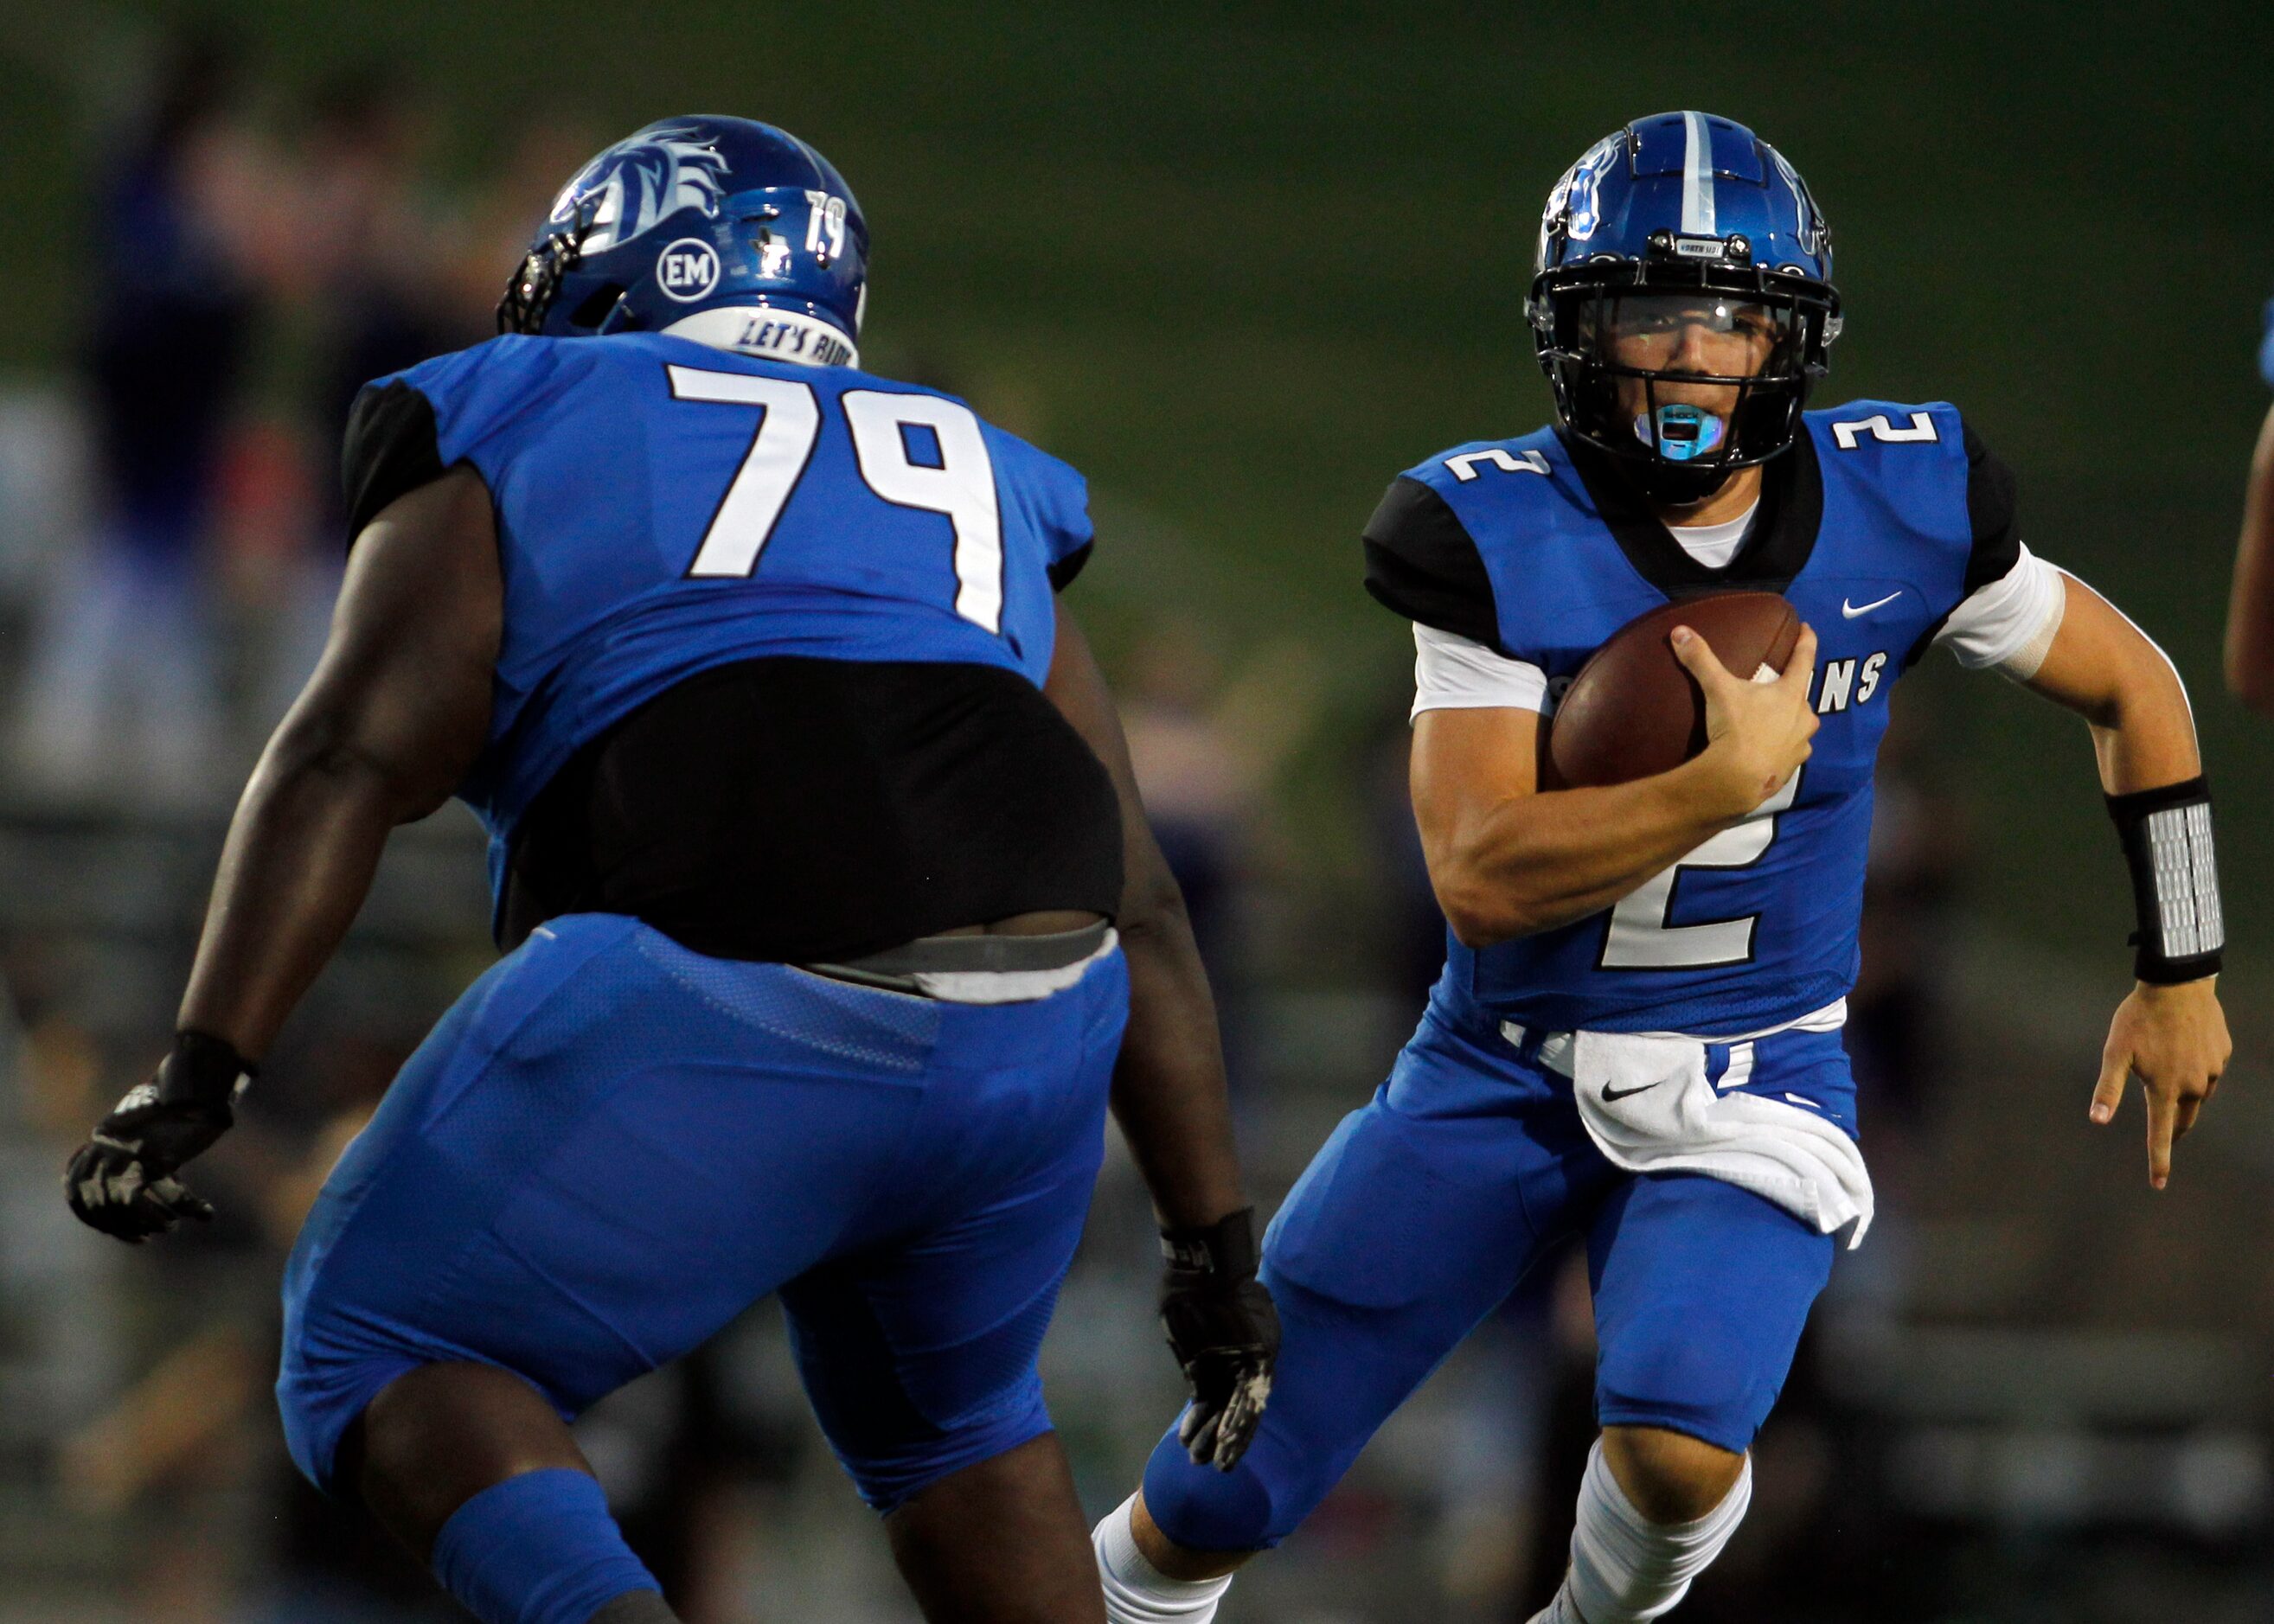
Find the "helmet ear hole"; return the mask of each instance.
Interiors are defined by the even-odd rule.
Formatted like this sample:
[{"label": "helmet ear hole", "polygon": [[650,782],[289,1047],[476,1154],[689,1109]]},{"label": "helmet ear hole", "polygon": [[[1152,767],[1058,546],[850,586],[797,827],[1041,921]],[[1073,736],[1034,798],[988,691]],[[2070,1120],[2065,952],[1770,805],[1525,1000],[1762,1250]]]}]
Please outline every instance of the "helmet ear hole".
[{"label": "helmet ear hole", "polygon": [[571,312],[568,319],[571,327],[587,329],[598,328],[621,299],[626,290],[622,284],[610,282],[594,289]]}]

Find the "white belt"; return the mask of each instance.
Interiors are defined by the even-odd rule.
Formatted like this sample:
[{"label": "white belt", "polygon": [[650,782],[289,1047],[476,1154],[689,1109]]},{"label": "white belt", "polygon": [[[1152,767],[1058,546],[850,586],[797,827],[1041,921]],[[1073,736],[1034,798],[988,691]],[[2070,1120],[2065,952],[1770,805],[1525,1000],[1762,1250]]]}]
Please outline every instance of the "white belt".
[{"label": "white belt", "polygon": [[1093,966],[1118,948],[1118,932],[1109,928],[1096,950],[1074,964],[1050,969],[915,973],[913,978],[926,994],[942,1002],[983,1005],[1037,1001],[1080,983]]},{"label": "white belt", "polygon": [[1035,936],[961,935],[927,937],[848,963],[802,964],[794,967],[833,979],[951,1003],[985,1005],[1038,1001],[1079,983],[1096,963],[1111,954],[1118,945],[1118,931],[1103,921],[1073,931]]},{"label": "white belt", "polygon": [[[1656,1037],[1672,1037],[1709,1045],[1726,1045],[1733,1050],[1721,1086],[1724,1090],[1738,1086],[1751,1071],[1753,1042],[1791,1029],[1816,1033],[1838,1031],[1845,1026],[1848,1011],[1845,997],[1789,1021],[1759,1030],[1721,1037],[1668,1033],[1640,1034]],[[1541,1065],[1567,1078],[1573,1077],[1577,1032],[1563,1031],[1541,1034],[1535,1056]],[[1512,1047],[1521,1048],[1530,1030],[1514,1020],[1502,1021],[1499,1033]]]}]

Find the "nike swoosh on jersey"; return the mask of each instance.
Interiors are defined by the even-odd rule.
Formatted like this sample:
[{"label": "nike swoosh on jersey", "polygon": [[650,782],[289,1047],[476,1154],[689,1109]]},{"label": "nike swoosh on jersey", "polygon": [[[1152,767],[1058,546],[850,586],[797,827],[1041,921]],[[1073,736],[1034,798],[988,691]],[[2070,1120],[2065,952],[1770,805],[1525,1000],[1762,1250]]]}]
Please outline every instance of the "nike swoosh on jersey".
[{"label": "nike swoosh on jersey", "polygon": [[1606,1104],[1645,1092],[1660,1086],[1668,1079],[1662,1078],[1651,1083],[1623,1089],[1615,1088],[1608,1086],[1602,1090],[1601,1098]]},{"label": "nike swoosh on jersey", "polygon": [[1893,601],[1902,595],[1901,590],[1862,606],[1852,605],[1843,595],[1841,611],[1844,618],[1854,618],[1869,613]]}]

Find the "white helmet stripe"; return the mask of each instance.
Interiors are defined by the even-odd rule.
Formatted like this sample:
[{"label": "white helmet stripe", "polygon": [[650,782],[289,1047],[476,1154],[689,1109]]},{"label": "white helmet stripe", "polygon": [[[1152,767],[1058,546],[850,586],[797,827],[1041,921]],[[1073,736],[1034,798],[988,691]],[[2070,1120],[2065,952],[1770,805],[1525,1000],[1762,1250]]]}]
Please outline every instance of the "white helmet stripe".
[{"label": "white helmet stripe", "polygon": [[1703,113],[1688,110],[1683,115],[1685,125],[1685,146],[1681,229],[1684,235],[1717,236],[1716,201],[1710,133]]}]

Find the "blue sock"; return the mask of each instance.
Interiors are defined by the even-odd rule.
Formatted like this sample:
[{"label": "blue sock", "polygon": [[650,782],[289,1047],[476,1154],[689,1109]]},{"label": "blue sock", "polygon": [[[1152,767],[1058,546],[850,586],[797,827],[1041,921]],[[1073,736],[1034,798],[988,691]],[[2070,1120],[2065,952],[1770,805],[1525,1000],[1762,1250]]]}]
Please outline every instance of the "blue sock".
[{"label": "blue sock", "polygon": [[588,1624],[596,1612],[625,1592],[661,1588],[626,1545],[594,1477],[572,1470],[545,1470],[516,1476],[469,1499],[446,1522],[433,1543],[432,1569],[448,1591],[486,1624]]}]

